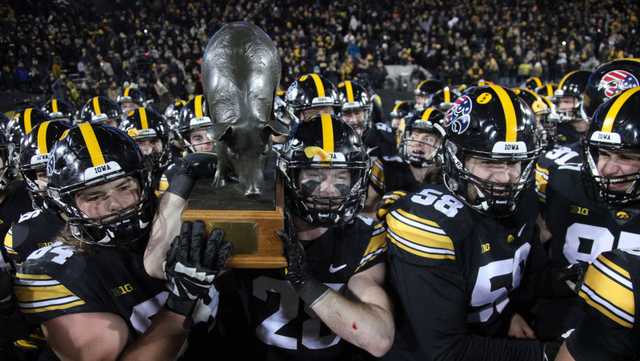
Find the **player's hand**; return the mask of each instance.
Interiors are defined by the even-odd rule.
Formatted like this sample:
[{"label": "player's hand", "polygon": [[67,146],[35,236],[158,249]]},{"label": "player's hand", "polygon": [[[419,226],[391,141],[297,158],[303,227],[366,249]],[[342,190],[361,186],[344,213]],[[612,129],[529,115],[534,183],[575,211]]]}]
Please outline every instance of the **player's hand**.
[{"label": "player's hand", "polygon": [[287,279],[301,299],[309,306],[310,306],[328,290],[327,286],[317,281],[310,273],[305,258],[305,250],[303,246],[297,238],[293,226],[293,221],[288,221],[288,232],[279,232],[278,235],[283,242],[285,256],[287,261],[287,265],[285,278]]},{"label": "player's hand", "polygon": [[560,280],[565,282],[565,283],[570,289],[576,293],[580,291],[583,282],[584,276],[589,264],[585,262],[578,262],[580,263],[570,265],[562,270],[561,271],[558,276]]},{"label": "player's hand", "polygon": [[511,337],[522,339],[535,339],[536,337],[534,332],[523,317],[516,313],[512,317],[510,323],[508,334]]},{"label": "player's hand", "polygon": [[217,157],[214,153],[202,152],[190,153],[183,158],[177,160],[174,164],[175,173],[171,180],[169,187],[167,191],[177,195],[184,199],[188,199],[190,195],[196,180],[202,178],[213,177],[215,173],[217,164]]},{"label": "player's hand", "polygon": [[394,191],[384,195],[381,200],[380,204],[377,209],[376,216],[378,220],[384,220],[390,208],[394,204],[401,198],[407,195],[407,193],[403,191]]},{"label": "player's hand", "polygon": [[183,222],[180,235],[175,238],[170,247],[164,269],[168,283],[169,294],[165,306],[172,311],[185,316],[190,316],[198,300],[202,300],[205,304],[210,302],[209,297],[209,292],[217,275],[224,270],[225,264],[231,253],[232,247],[231,243],[224,240],[224,232],[220,229],[214,229],[207,240],[205,233],[205,224],[201,221]]}]

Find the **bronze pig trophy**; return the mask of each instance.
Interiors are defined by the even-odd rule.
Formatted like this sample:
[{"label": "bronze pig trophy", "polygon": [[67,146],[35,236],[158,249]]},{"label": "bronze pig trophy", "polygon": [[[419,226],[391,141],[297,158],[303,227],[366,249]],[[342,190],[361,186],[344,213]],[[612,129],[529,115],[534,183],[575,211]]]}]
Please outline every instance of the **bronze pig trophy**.
[{"label": "bronze pig trophy", "polygon": [[202,68],[204,92],[206,96],[210,114],[214,127],[218,165],[214,178],[214,186],[223,188],[232,177],[237,177],[242,193],[247,197],[256,197],[261,195],[265,161],[271,151],[271,134],[286,134],[287,130],[275,121],[272,110],[274,97],[281,75],[281,62],[275,45],[268,35],[258,27],[248,22],[233,22],[225,25],[211,37],[205,50]]}]

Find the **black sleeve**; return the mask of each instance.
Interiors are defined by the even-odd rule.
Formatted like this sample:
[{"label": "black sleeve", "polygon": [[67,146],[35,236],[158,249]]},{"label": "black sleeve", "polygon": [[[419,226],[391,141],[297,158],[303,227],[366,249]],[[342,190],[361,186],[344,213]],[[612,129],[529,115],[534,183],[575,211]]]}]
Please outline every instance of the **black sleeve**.
[{"label": "black sleeve", "polygon": [[452,262],[451,267],[444,266],[432,267],[407,263],[393,256],[389,263],[390,278],[398,301],[397,306],[401,314],[400,319],[407,324],[398,326],[398,338],[405,338],[404,342],[416,344],[407,346],[420,355],[414,358],[438,361],[478,360],[491,361],[513,360],[528,361],[543,361],[542,346],[538,341],[486,337],[470,334],[466,321],[468,300],[465,291],[465,283],[461,274]]},{"label": "black sleeve", "polygon": [[576,361],[595,361],[618,360],[636,360],[640,358],[640,345],[637,341],[637,331],[621,326],[590,307],[584,307],[588,308],[587,314],[576,329],[569,337],[566,342],[568,350]]}]

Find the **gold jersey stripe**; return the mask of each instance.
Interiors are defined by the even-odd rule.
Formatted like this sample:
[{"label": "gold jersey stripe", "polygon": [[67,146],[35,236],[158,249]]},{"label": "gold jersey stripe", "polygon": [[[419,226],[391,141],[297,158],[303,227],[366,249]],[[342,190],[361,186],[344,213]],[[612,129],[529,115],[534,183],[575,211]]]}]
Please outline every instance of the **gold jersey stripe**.
[{"label": "gold jersey stripe", "polygon": [[408,212],[402,209],[398,209],[397,211],[403,216],[419,223],[420,223],[433,227],[440,228],[439,224],[438,223],[428,219],[420,217],[414,214]]},{"label": "gold jersey stripe", "polygon": [[513,142],[517,141],[517,122],[514,104],[513,103],[508,93],[500,86],[489,84],[489,87],[495,92],[498,97],[503,109],[506,126],[506,142]]},{"label": "gold jersey stripe", "polygon": [[446,259],[451,260],[455,260],[455,255],[445,254],[441,254],[425,252],[409,247],[393,237],[389,235],[392,243],[403,250],[411,254],[415,255],[419,257],[440,260]]},{"label": "gold jersey stripe", "polygon": [[92,100],[93,109],[95,114],[98,115],[102,114],[102,112],[100,106],[99,99],[98,97],[94,97]]},{"label": "gold jersey stripe", "polygon": [[631,277],[628,271],[613,262],[607,258],[603,255],[601,255],[596,259],[600,262],[621,276],[630,280]]},{"label": "gold jersey stripe", "polygon": [[370,238],[368,246],[363,255],[363,257],[365,257],[370,254],[375,252],[382,248],[386,247],[386,237],[385,232],[380,230],[376,230],[375,235],[374,235]]},{"label": "gold jersey stripe", "polygon": [[628,99],[640,90],[640,87],[636,87],[631,89],[626,90],[622,93],[618,97],[611,106],[608,111],[605,117],[601,131],[607,133],[611,133],[616,118],[619,112]]},{"label": "gold jersey stripe", "polygon": [[14,292],[19,302],[38,302],[52,300],[65,297],[75,296],[68,288],[61,284],[50,286],[22,286],[18,285],[14,287]]},{"label": "gold jersey stripe", "polygon": [[148,123],[146,111],[146,109],[142,107],[138,109],[142,130],[143,129],[147,129],[149,128]]},{"label": "gold jersey stripe", "polygon": [[22,273],[18,272],[17,274],[16,272],[16,278],[20,279],[31,280],[53,280],[50,276],[42,274],[32,274]]},{"label": "gold jersey stripe", "polygon": [[325,89],[323,84],[322,81],[318,75],[319,74],[312,73],[310,75],[314,82],[316,89],[318,98],[319,97],[325,97]]},{"label": "gold jersey stripe", "polygon": [[6,249],[13,249],[13,244],[12,229],[9,229],[5,235],[3,242]]},{"label": "gold jersey stripe", "polygon": [[38,130],[37,139],[38,147],[38,151],[41,155],[48,154],[47,139],[47,130],[50,123],[49,121],[44,121],[46,122],[41,123]]},{"label": "gold jersey stripe", "polygon": [[625,287],[595,267],[590,267],[585,276],[584,283],[587,287],[609,303],[614,307],[632,316],[635,314],[635,304],[633,291]]},{"label": "gold jersey stripe", "polygon": [[328,153],[334,153],[334,139],[332,119],[330,115],[326,113],[322,113],[321,116],[322,133],[323,139],[323,150]]},{"label": "gold jersey stripe", "polygon": [[202,100],[203,95],[198,95],[195,97],[194,104],[194,109],[195,115],[198,119],[199,118],[203,117]]},{"label": "gold jersey stripe", "polygon": [[105,164],[105,160],[99,144],[92,126],[89,122],[84,122],[79,125],[80,130],[83,138],[87,147],[92,163],[94,167]]},{"label": "gold jersey stripe", "polygon": [[398,236],[415,244],[435,249],[454,251],[453,242],[450,237],[443,235],[410,225],[401,221],[391,212],[386,217],[387,225],[390,230]]},{"label": "gold jersey stripe", "polygon": [[21,308],[20,311],[27,314],[47,312],[48,311],[63,310],[84,305],[86,301],[82,300],[78,300],[69,303],[58,305],[54,305],[42,307],[38,308],[28,309]]}]

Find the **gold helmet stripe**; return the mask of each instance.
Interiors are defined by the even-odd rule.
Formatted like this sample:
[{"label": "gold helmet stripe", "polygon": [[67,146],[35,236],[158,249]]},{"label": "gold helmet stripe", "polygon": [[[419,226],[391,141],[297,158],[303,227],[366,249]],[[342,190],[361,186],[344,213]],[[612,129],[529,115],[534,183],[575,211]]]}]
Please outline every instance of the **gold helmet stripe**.
[{"label": "gold helmet stripe", "polygon": [[124,91],[124,95],[125,97],[129,97],[129,93],[131,88],[131,86],[129,86],[125,88]]},{"label": "gold helmet stripe", "polygon": [[394,106],[392,110],[392,112],[394,112],[398,111],[399,107],[406,102],[402,101],[398,101],[400,102],[397,102]]},{"label": "gold helmet stripe", "polygon": [[139,107],[141,108],[138,108],[139,117],[140,117],[141,128],[144,129],[148,129],[148,123],[146,111],[144,107]]},{"label": "gold helmet stripe", "polygon": [[95,114],[98,115],[102,114],[102,112],[100,106],[99,98],[98,97],[94,97],[92,100],[93,109]]},{"label": "gold helmet stripe", "polygon": [[508,93],[500,86],[489,84],[489,86],[497,95],[503,109],[506,126],[506,142],[513,142],[517,141],[517,122],[514,104],[513,103]]},{"label": "gold helmet stripe", "polygon": [[451,103],[451,95],[449,87],[445,87],[444,90],[444,102],[447,103]]},{"label": "gold helmet stripe", "polygon": [[610,133],[612,131],[615,120],[622,106],[626,103],[629,98],[639,91],[640,91],[640,87],[637,87],[623,91],[613,103],[609,109],[605,117],[601,131],[606,133]]},{"label": "gold helmet stripe", "polygon": [[319,97],[325,97],[325,89],[323,84],[322,81],[318,75],[319,74],[312,73],[310,75],[314,82],[316,89],[318,98]]},{"label": "gold helmet stripe", "polygon": [[80,130],[90,156],[92,164],[94,167],[105,164],[105,160],[93,128],[89,122],[84,122],[79,125]]},{"label": "gold helmet stripe", "polygon": [[328,153],[334,153],[334,143],[333,128],[332,119],[330,115],[326,113],[321,113],[321,119],[323,142],[323,150]]},{"label": "gold helmet stripe", "polygon": [[546,89],[547,97],[550,97],[554,95],[554,93],[553,88],[551,84],[546,84]]},{"label": "gold helmet stripe", "polygon": [[430,81],[430,79],[425,79],[427,80],[422,80],[416,87],[417,91],[418,90],[426,83]]},{"label": "gold helmet stripe", "polygon": [[538,77],[532,77],[531,80],[535,81],[536,87],[540,87],[544,85],[543,84],[540,78]]},{"label": "gold helmet stripe", "polygon": [[42,123],[41,123],[38,129],[37,138],[38,148],[38,152],[42,155],[46,154],[48,153],[48,149],[46,140],[47,130],[50,123],[50,121],[46,121]]},{"label": "gold helmet stripe", "polygon": [[32,130],[32,121],[31,116],[33,108],[26,108],[24,112],[23,116],[25,132],[25,135],[30,134]]},{"label": "gold helmet stripe", "polygon": [[203,117],[202,100],[203,95],[197,95],[195,98],[194,103],[194,107],[195,115],[198,119],[199,118]]},{"label": "gold helmet stripe", "polygon": [[347,98],[347,102],[351,103],[355,102],[354,98],[353,89],[351,81],[348,80],[344,82]]},{"label": "gold helmet stripe", "polygon": [[59,111],[58,108],[58,103],[57,99],[53,98],[52,101],[52,110],[55,114],[56,113]]},{"label": "gold helmet stripe", "polygon": [[573,74],[577,72],[577,69],[566,74],[561,80],[558,85],[557,89],[561,89],[568,78],[572,76]]},{"label": "gold helmet stripe", "polygon": [[423,112],[421,116],[421,120],[426,121],[428,121],[434,109],[435,108],[429,107]]}]

